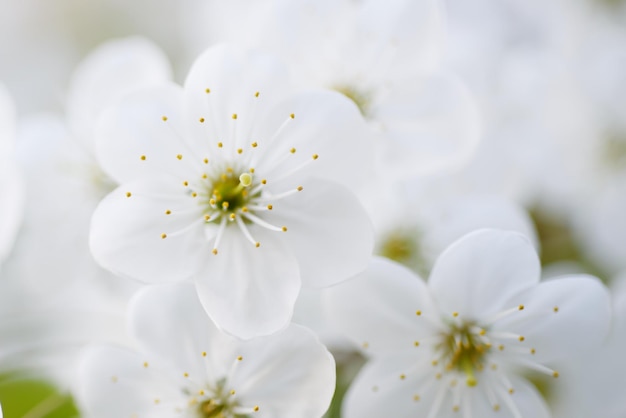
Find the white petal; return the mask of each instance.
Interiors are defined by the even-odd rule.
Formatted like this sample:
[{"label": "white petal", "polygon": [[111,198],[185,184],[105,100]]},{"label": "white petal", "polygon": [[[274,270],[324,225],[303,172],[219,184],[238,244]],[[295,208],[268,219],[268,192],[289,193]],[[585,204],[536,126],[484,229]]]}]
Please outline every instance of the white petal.
[{"label": "white petal", "polygon": [[304,286],[321,288],[337,283],[365,269],[373,249],[373,227],[364,209],[351,191],[333,182],[311,179],[306,182],[302,191],[291,197],[277,202],[272,211],[265,216],[272,224],[285,226],[289,229],[281,236],[288,244],[297,258]]},{"label": "white petal", "polygon": [[270,231],[265,237],[257,228],[250,227],[250,232],[261,241],[261,246],[257,248],[245,238],[236,225],[229,225],[225,230],[220,242],[217,255],[210,255],[204,268],[195,277],[198,294],[204,307],[219,328],[240,338],[246,339],[272,333],[286,326],[290,319],[300,286],[300,275],[298,265],[289,248],[274,235],[283,233]]},{"label": "white petal", "polygon": [[372,106],[372,118],[382,125],[383,133],[380,155],[383,168],[399,177],[430,173],[446,169],[457,168],[469,160],[477,146],[480,135],[479,119],[476,105],[467,88],[456,78],[450,75],[438,75],[424,78],[412,83],[398,83],[383,97]]},{"label": "white petal", "polygon": [[515,295],[538,283],[540,272],[539,260],[531,243],[525,236],[516,232],[484,229],[466,235],[447,248],[435,263],[428,284],[441,310],[447,313],[457,312],[463,317],[471,319],[480,319],[508,308],[516,307],[504,305]]},{"label": "white petal", "polygon": [[[372,134],[355,104],[340,93],[329,91],[318,90],[302,92],[279,104],[269,112],[258,132],[259,136],[259,147],[264,153],[262,159],[255,164],[259,173],[264,173],[270,185],[274,178],[280,178],[293,167],[311,159],[315,153],[319,158],[290,178],[290,186],[306,177],[318,177],[338,182],[350,187],[362,180],[368,173],[373,161],[372,146]],[[267,143],[286,120],[287,124],[276,138],[268,144]],[[292,147],[297,151],[293,156],[288,155]],[[284,161],[277,165],[278,160]],[[283,160],[284,156],[290,157]],[[292,113],[294,118],[290,119]]]},{"label": "white petal", "polygon": [[0,262],[8,255],[12,248],[20,226],[23,217],[24,195],[24,185],[20,174],[14,161],[4,156],[0,155]]},{"label": "white petal", "polygon": [[[99,205],[93,215],[90,233],[90,245],[93,256],[99,264],[119,275],[138,279],[147,282],[161,282],[181,280],[189,277],[200,269],[203,262],[212,254],[204,235],[202,208],[198,206],[193,198],[185,193],[185,188],[174,179],[163,176],[147,181],[137,181],[124,185],[110,193]],[[165,210],[171,210],[171,214],[167,215]]]},{"label": "white petal", "polygon": [[205,379],[216,381],[226,375],[238,343],[232,338],[220,332],[207,315],[199,300],[194,285],[182,284],[155,286],[142,290],[132,301],[129,308],[130,332],[140,344],[143,351],[160,358],[174,365],[181,371],[186,371],[194,381]]},{"label": "white petal", "polygon": [[[373,361],[363,367],[353,382],[344,399],[342,414],[345,418],[377,418],[386,417],[403,418],[426,417],[430,409],[434,399],[438,381],[435,378],[433,369],[427,365],[423,368],[415,369],[410,373],[407,369],[416,364],[416,358],[401,356],[385,357],[379,361]],[[405,375],[404,380],[399,377]]]},{"label": "white petal", "polygon": [[80,385],[77,385],[79,400],[90,417],[99,418],[145,416],[164,418],[171,415],[172,411],[164,411],[155,403],[156,398],[161,402],[184,399],[178,387],[167,379],[167,375],[162,374],[160,370],[154,368],[152,364],[144,368],[145,357],[124,349],[109,346],[89,347],[85,352],[78,367]]},{"label": "white petal", "polygon": [[104,171],[119,183],[130,181],[143,176],[151,176],[167,173],[187,180],[194,175],[200,176],[203,168],[202,160],[208,156],[208,146],[199,139],[195,143],[186,131],[183,113],[183,96],[181,87],[172,84],[168,84],[146,90],[137,91],[128,95],[120,102],[104,111],[99,121],[96,132],[96,151],[97,157]]},{"label": "white petal", "polygon": [[552,362],[559,360],[565,361],[590,351],[600,346],[609,332],[611,312],[609,291],[598,279],[588,276],[572,276],[547,281],[519,296],[520,303],[525,305],[525,310],[518,315],[510,317],[510,325],[505,322],[497,324],[498,328],[516,332],[525,337],[524,346],[536,348],[536,354],[529,359],[541,363]]},{"label": "white petal", "polygon": [[[438,67],[445,39],[445,13],[442,2],[435,0],[418,1],[410,0],[396,0],[383,2],[376,0],[368,0],[363,3],[359,10],[358,23],[359,37],[355,43],[367,45],[368,50],[388,49],[393,52],[386,65],[387,72],[382,73],[388,81],[401,77],[412,76],[417,72],[430,71]],[[375,68],[386,55],[374,56],[370,53],[367,57],[370,65]],[[369,42],[362,42],[365,38]]]},{"label": "white petal", "polygon": [[429,290],[423,280],[401,265],[383,258],[374,258],[366,271],[347,281],[326,291],[329,319],[336,323],[337,327],[368,353],[378,356],[392,353],[415,352],[416,357],[423,348],[415,345],[421,338],[431,336],[438,331],[429,321],[438,321],[439,314],[430,297]]},{"label": "white petal", "polygon": [[[495,411],[486,394],[485,389],[481,386],[477,387],[481,392],[472,394],[471,405],[471,418],[485,418],[514,417],[511,407],[518,411],[521,417],[544,418],[551,418],[552,416],[548,409],[545,401],[535,387],[530,384],[525,380],[514,375],[506,376],[514,389],[514,394],[509,394],[507,390],[502,388],[502,393],[496,394],[497,403],[499,408]],[[452,418],[459,416],[465,417],[462,409],[456,413],[451,412],[447,415],[441,417]]]},{"label": "white petal", "polygon": [[232,379],[233,387],[241,396],[241,401],[244,405],[259,406],[259,411],[253,415],[266,418],[302,418],[321,417],[328,407],[334,392],[335,382],[335,362],[327,350],[308,329],[297,325],[291,325],[285,330],[267,337],[262,337],[242,343],[240,350],[243,359]]},{"label": "white petal", "polygon": [[171,70],[166,56],[158,47],[146,39],[138,37],[132,37],[106,42],[98,47],[85,58],[74,72],[69,89],[68,95],[67,110],[70,128],[77,138],[86,144],[88,150],[92,150],[94,126],[102,110],[116,101],[123,95],[133,90],[169,81],[171,77]]},{"label": "white petal", "polygon": [[[206,137],[213,143],[223,142],[226,148],[233,150],[238,147],[249,146],[251,142],[260,140],[256,136],[256,127],[262,123],[262,111],[283,98],[289,85],[289,78],[283,65],[276,59],[259,51],[241,49],[232,45],[218,45],[207,50],[194,62],[185,82],[185,96],[186,110],[190,125],[196,134]],[[203,123],[199,123],[200,118],[206,119]]]}]

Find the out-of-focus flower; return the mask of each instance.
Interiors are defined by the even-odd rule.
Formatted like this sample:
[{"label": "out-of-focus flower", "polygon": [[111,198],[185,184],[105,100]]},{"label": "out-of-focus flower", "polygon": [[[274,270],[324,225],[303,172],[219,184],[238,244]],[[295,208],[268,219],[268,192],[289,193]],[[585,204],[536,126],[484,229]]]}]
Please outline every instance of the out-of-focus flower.
[{"label": "out-of-focus flower", "polygon": [[320,417],[328,407],[333,393],[335,379],[334,362],[331,355],[309,330],[294,324],[273,335],[242,341],[220,332],[207,316],[191,284],[157,286],[145,289],[136,297],[129,312],[130,330],[141,347],[141,354],[110,346],[92,347],[87,350],[82,363],[78,393],[87,415],[96,418],[143,416],[158,417],[222,417],[309,418]]},{"label": "out-of-focus flower", "polygon": [[401,418],[422,415],[429,418],[454,416],[475,417],[508,416],[517,417],[549,417],[550,413],[538,392],[523,377],[523,372],[534,371],[558,378],[558,372],[546,366],[597,347],[608,331],[610,313],[608,292],[597,279],[584,276],[571,277],[539,283],[540,268],[537,256],[528,239],[518,233],[493,230],[481,230],[465,236],[449,247],[437,260],[427,284],[404,268],[383,259],[374,260],[369,270],[350,281],[336,287],[330,292],[330,311],[343,330],[363,347],[371,359],[353,383],[343,407],[346,418],[392,416]]},{"label": "out-of-focus flower", "polygon": [[17,117],[12,100],[3,85],[0,83],[0,264],[11,250],[23,216],[23,186],[15,158],[14,144],[17,133],[16,129]]},{"label": "out-of-focus flower", "polygon": [[191,21],[198,20],[197,24],[190,24],[189,44],[229,41],[270,50],[287,61],[301,84],[335,89],[354,101],[378,136],[377,153],[381,170],[395,177],[429,173],[463,164],[471,155],[479,137],[478,117],[473,100],[465,87],[456,77],[439,67],[445,36],[445,15],[441,0],[369,0],[358,2],[347,0],[311,0],[296,2],[277,0],[263,3],[247,0],[229,2],[208,1],[202,6],[194,5],[189,11]]},{"label": "out-of-focus flower", "polygon": [[288,80],[283,68],[269,56],[222,46],[209,50],[195,62],[183,89],[173,84],[137,93],[109,111],[101,121],[98,156],[106,172],[123,185],[103,199],[92,219],[91,248],[96,260],[115,273],[149,282],[175,281],[194,278],[202,304],[219,327],[244,339],[280,330],[289,320],[300,286],[324,287],[341,281],[366,268],[373,244],[373,235],[367,214],[349,188],[355,185],[370,168],[367,129],[355,105],[335,91],[311,91],[288,96]]}]

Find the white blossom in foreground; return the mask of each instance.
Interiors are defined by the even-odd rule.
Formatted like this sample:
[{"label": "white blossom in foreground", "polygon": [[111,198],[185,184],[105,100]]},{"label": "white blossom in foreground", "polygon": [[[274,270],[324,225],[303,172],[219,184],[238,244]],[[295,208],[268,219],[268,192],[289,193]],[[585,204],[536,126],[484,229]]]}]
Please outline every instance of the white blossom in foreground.
[{"label": "white blossom in foreground", "polygon": [[310,331],[297,325],[292,325],[274,335],[242,341],[220,332],[209,319],[201,305],[192,284],[152,286],[139,293],[129,309],[130,331],[135,337],[140,347],[140,353],[111,346],[90,347],[83,358],[78,389],[79,400],[88,418],[137,417],[239,418],[248,417],[271,418],[319,418],[328,407],[333,394],[335,379],[334,362],[331,355]]},{"label": "white blossom in foreground", "polygon": [[16,112],[12,101],[4,86],[0,83],[0,262],[5,258],[11,249],[22,218],[23,198],[23,185],[19,174],[14,155],[14,143],[16,136]]},{"label": "white blossom in foreground", "polygon": [[428,284],[403,267],[383,259],[375,259],[366,272],[332,290],[329,301],[332,315],[349,336],[361,345],[371,359],[353,383],[344,402],[345,418],[413,417],[440,418],[456,416],[480,418],[497,417],[531,418],[551,417],[539,392],[522,376],[531,371],[558,377],[558,372],[549,365],[597,346],[608,332],[610,312],[608,292],[598,279],[585,276],[570,277],[539,283],[540,265],[532,244],[521,234],[496,230],[479,230],[463,237],[450,246],[435,263]]},{"label": "white blossom in foreground", "polygon": [[356,106],[342,95],[329,91],[311,91],[288,95],[288,79],[283,68],[269,56],[222,46],[209,49],[195,62],[183,88],[170,84],[134,94],[106,113],[99,124],[98,156],[105,171],[122,185],[103,200],[92,218],[90,242],[95,259],[103,266],[119,274],[151,283],[194,279],[202,303],[219,328],[243,338],[269,334],[288,324],[300,286],[323,287],[339,282],[366,268],[373,245],[373,233],[367,214],[350,190],[370,168],[366,126]]}]

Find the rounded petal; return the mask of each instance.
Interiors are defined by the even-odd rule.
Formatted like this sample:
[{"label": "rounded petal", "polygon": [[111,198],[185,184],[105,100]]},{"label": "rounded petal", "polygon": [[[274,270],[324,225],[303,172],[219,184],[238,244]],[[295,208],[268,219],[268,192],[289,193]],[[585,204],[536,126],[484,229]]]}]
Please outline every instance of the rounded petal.
[{"label": "rounded petal", "polygon": [[259,238],[261,245],[257,248],[251,244],[235,225],[228,225],[220,239],[218,254],[209,257],[204,268],[195,275],[195,281],[199,297],[204,307],[219,328],[228,333],[244,339],[273,333],[287,325],[291,317],[300,286],[300,274],[297,262],[289,248],[274,235],[281,232],[271,232],[266,236],[254,226],[249,227],[250,233]]},{"label": "rounded petal", "polygon": [[367,270],[348,281],[326,290],[326,305],[329,317],[339,329],[370,354],[378,356],[410,352],[416,357],[423,348],[415,345],[421,338],[432,335],[437,331],[431,321],[438,322],[439,314],[431,299],[429,290],[423,280],[405,267],[383,258],[377,257],[372,260]]},{"label": "rounded petal", "polygon": [[199,177],[203,160],[208,154],[207,148],[201,141],[191,142],[187,134],[183,118],[183,95],[181,87],[172,84],[168,84],[146,90],[137,91],[128,95],[120,102],[104,111],[98,123],[96,134],[96,154],[99,162],[105,172],[120,184],[137,178],[158,175],[165,173],[177,176],[183,180],[196,173]]},{"label": "rounded petal", "polygon": [[[346,418],[375,418],[386,417],[403,418],[426,417],[431,409],[436,391],[435,371],[426,364],[411,373],[407,373],[407,369],[415,365],[418,359],[405,356],[393,356],[372,361],[364,366],[352,383],[343,401],[342,416]],[[405,378],[401,379],[402,374]]]},{"label": "rounded petal", "polygon": [[587,276],[572,276],[546,281],[514,299],[525,306],[524,310],[501,324],[497,323],[498,328],[517,333],[525,337],[524,344],[535,349],[536,353],[531,360],[542,364],[575,357],[600,346],[609,333],[611,314],[610,295],[605,286],[595,277]]},{"label": "rounded petal", "polygon": [[241,396],[242,404],[259,406],[259,410],[255,415],[264,418],[302,418],[321,417],[328,407],[333,396],[335,385],[335,363],[330,353],[317,339],[311,331],[298,325],[292,325],[277,334],[244,342],[239,349],[243,359],[241,364],[233,375],[232,385]]},{"label": "rounded petal", "polygon": [[99,418],[142,416],[165,418],[172,415],[172,410],[163,411],[158,404],[167,404],[170,399],[178,400],[183,397],[177,387],[159,370],[152,367],[144,367],[145,357],[125,349],[109,346],[86,348],[78,367],[80,384],[76,386],[79,402],[90,417]]},{"label": "rounded petal", "polygon": [[[263,125],[259,127],[259,149],[263,154],[254,165],[270,182],[275,178],[280,178],[297,166],[309,160],[315,155],[316,159],[289,178],[290,185],[309,177],[316,177],[331,180],[352,187],[360,182],[369,172],[363,172],[373,165],[372,134],[355,104],[340,93],[322,90],[309,90],[286,99],[268,112]],[[284,158],[292,148],[298,151],[291,158]]]},{"label": "rounded petal", "polygon": [[[202,208],[196,205],[190,196],[185,194],[185,189],[174,179],[162,176],[161,178],[142,180],[123,185],[109,194],[97,207],[92,218],[90,233],[90,246],[92,254],[98,263],[107,269],[121,276],[134,278],[146,282],[163,282],[180,280],[188,278],[199,270],[210,253],[210,249],[204,235]],[[165,214],[168,209],[172,214]]]},{"label": "rounded petal", "polygon": [[438,171],[457,168],[469,160],[477,146],[480,136],[479,118],[476,105],[468,90],[461,81],[450,75],[438,75],[420,79],[413,83],[397,83],[388,93],[372,106],[372,118],[381,124],[383,135],[379,153],[383,170],[388,171],[399,177],[421,175]]},{"label": "rounded petal", "polygon": [[[227,149],[229,143],[234,143],[232,149],[245,146],[260,139],[247,137],[259,123],[263,109],[270,108],[278,101],[283,98],[289,85],[289,78],[284,65],[271,56],[255,50],[245,50],[232,45],[218,45],[207,50],[195,60],[185,82],[185,102],[189,125],[198,135],[207,136],[215,143],[222,141]],[[202,117],[203,123],[198,122]]]},{"label": "rounded petal", "polygon": [[[551,418],[552,416],[542,396],[533,385],[529,384],[526,380],[510,374],[507,378],[510,382],[514,391],[512,395],[505,389],[500,386],[499,391],[491,390],[496,397],[498,408],[495,410],[486,393],[487,389],[479,385],[477,388],[482,390],[478,393],[472,393],[472,398],[469,403],[472,417],[489,418],[498,418],[503,416],[510,417],[518,416],[523,417]],[[457,413],[451,411],[441,416],[443,418],[453,418],[463,414],[463,405]],[[495,386],[500,385],[497,382]]]},{"label": "rounded petal", "polygon": [[288,229],[281,238],[285,240],[297,258],[303,285],[309,287],[326,287],[344,280],[365,269],[372,253],[374,242],[373,228],[365,210],[351,191],[329,181],[311,179],[306,182],[302,191],[290,198],[277,202],[272,212],[264,216],[269,222],[276,225],[285,225]]},{"label": "rounded petal", "polygon": [[24,185],[22,179],[15,162],[7,157],[0,155],[0,263],[8,255],[12,248],[20,226],[23,217],[24,195]]},{"label": "rounded petal", "polygon": [[442,312],[448,313],[457,312],[463,317],[470,319],[480,319],[511,307],[505,305],[512,297],[537,284],[540,274],[540,265],[538,257],[531,242],[523,235],[516,232],[484,229],[466,235],[455,242],[443,252],[434,265],[428,284]]},{"label": "rounded petal", "polygon": [[93,147],[93,131],[98,117],[103,110],[127,93],[133,90],[169,81],[171,77],[171,70],[167,57],[156,45],[146,39],[138,37],[131,37],[103,43],[84,59],[74,72],[69,88],[67,106],[67,112],[70,128],[79,140],[83,141],[90,151]]},{"label": "rounded petal", "polygon": [[[231,357],[239,343],[219,331],[207,315],[199,300],[193,283],[154,286],[141,290],[132,301],[129,308],[130,332],[136,339],[143,351],[164,360],[173,365],[179,370],[186,370],[194,379],[206,379],[216,381],[228,373],[228,365],[233,362]],[[201,370],[202,376],[194,376]]]}]

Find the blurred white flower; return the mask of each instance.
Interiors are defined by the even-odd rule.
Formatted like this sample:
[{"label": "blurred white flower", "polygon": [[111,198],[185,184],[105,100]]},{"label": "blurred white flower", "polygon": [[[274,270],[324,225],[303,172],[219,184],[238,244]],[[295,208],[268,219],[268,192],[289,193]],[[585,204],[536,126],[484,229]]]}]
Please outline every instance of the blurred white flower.
[{"label": "blurred white flower", "polygon": [[159,417],[207,417],[311,418],[320,417],[328,407],[333,394],[335,379],[334,362],[331,355],[309,330],[294,324],[273,335],[242,341],[220,332],[209,319],[199,301],[193,286],[182,284],[157,286],[145,289],[136,296],[129,312],[130,329],[141,348],[141,353],[110,346],[90,347],[84,355],[77,392],[87,416],[97,418],[142,416]]},{"label": "blurred white flower", "polygon": [[136,93],[108,111],[100,122],[98,156],[106,172],[123,185],[104,198],[92,218],[91,249],[97,261],[114,272],[149,282],[175,281],[194,278],[202,304],[219,327],[243,338],[270,334],[288,323],[300,286],[324,287],[345,279],[365,268],[374,242],[369,219],[351,190],[370,169],[368,139],[363,119],[353,103],[333,91],[313,91],[287,96],[289,84],[283,68],[269,56],[222,46],[209,50],[194,63],[183,89],[173,84]]},{"label": "blurred white flower", "polygon": [[17,134],[16,130],[17,118],[13,102],[4,86],[0,83],[0,265],[11,250],[23,216],[24,195],[22,180],[16,163],[14,145]]},{"label": "blurred white flower", "polygon": [[377,153],[380,169],[395,176],[411,176],[459,166],[471,156],[479,135],[478,117],[473,100],[464,85],[453,75],[439,68],[445,37],[445,16],[443,2],[438,0],[369,0],[358,2],[350,0],[310,0],[302,1],[276,0],[262,3],[249,0],[226,2],[210,1],[194,5],[188,10],[189,16],[189,43],[205,46],[210,42],[230,41],[269,50],[286,60],[301,84],[335,89],[353,100],[379,137]]},{"label": "blurred white flower", "polygon": [[493,230],[480,230],[465,236],[450,246],[437,260],[427,284],[404,268],[383,259],[374,260],[368,271],[330,290],[330,312],[344,331],[363,347],[371,359],[356,379],[347,396],[343,409],[346,418],[391,416],[398,417],[496,417],[500,415],[514,417],[549,417],[550,413],[540,395],[523,377],[525,372],[534,371],[557,377],[559,373],[547,366],[598,346],[608,331],[610,313],[608,292],[597,279],[583,276],[571,277],[539,283],[540,268],[538,259],[528,239],[518,233]]}]

